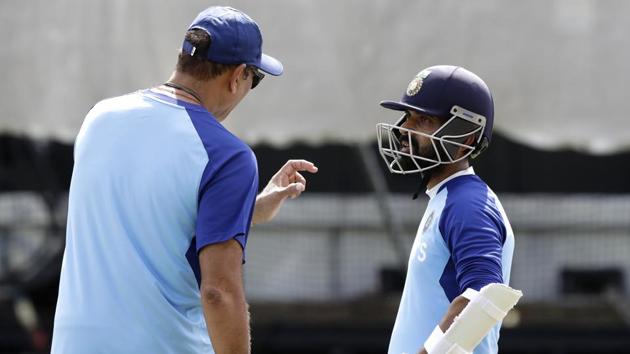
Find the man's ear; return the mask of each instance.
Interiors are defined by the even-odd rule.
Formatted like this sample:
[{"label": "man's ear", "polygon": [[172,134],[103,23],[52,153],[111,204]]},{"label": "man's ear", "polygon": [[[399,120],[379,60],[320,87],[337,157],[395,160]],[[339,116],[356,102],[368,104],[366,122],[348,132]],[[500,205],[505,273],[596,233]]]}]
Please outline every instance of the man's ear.
[{"label": "man's ear", "polygon": [[[473,135],[467,137],[463,144],[467,145],[474,148],[476,140],[477,140],[477,134],[473,134]],[[469,153],[470,149],[465,148],[461,146],[458,150],[458,158],[468,153]]]},{"label": "man's ear", "polygon": [[230,76],[229,77],[229,89],[231,93],[236,93],[238,88],[238,82],[244,80],[245,75],[246,65],[247,64],[241,64],[234,69],[233,69]]},{"label": "man's ear", "polygon": [[474,146],[475,142],[477,139],[477,134],[473,134],[473,135],[467,137],[464,144],[468,145],[472,147]]}]

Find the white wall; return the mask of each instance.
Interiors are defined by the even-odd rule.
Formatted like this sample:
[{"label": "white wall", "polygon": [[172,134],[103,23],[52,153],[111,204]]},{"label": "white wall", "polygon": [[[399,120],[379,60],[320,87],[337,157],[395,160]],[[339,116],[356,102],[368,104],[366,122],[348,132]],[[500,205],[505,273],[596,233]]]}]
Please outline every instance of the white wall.
[{"label": "white wall", "polygon": [[[373,1],[357,0],[278,0],[256,1],[237,0],[228,2],[250,14],[262,26],[266,51],[284,61],[286,74],[279,79],[269,78],[243,102],[226,124],[248,142],[267,141],[278,144],[294,141],[351,141],[373,139],[375,122],[395,120],[397,116],[378,107],[380,99],[399,98],[412,77],[423,67],[441,63],[464,65],[487,80],[496,97],[496,129],[519,141],[545,148],[573,147],[598,153],[627,148],[630,143],[630,124],[624,107],[630,96],[628,88],[630,53],[626,41],[630,28],[630,2],[619,0],[454,1],[404,0]],[[183,33],[196,14],[211,3],[206,1],[92,0],[5,0],[0,3],[0,66],[4,75],[0,91],[0,130],[72,141],[87,110],[99,99],[159,84],[169,77]]]}]

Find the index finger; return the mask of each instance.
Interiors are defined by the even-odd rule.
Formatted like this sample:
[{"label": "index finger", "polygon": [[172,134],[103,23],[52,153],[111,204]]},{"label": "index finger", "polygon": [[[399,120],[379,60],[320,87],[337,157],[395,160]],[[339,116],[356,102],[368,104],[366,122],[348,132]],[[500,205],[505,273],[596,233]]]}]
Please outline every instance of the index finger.
[{"label": "index finger", "polygon": [[284,173],[289,174],[299,171],[305,171],[313,173],[317,173],[318,169],[312,162],[305,160],[301,159],[299,160],[288,160],[285,164],[281,169]]}]

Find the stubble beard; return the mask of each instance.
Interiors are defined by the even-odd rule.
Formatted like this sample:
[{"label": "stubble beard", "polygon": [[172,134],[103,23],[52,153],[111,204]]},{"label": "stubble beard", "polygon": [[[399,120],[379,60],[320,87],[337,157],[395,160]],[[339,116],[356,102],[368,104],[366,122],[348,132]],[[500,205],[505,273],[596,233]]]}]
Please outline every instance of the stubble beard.
[{"label": "stubble beard", "polygon": [[[416,139],[410,139],[413,146],[411,151],[414,151],[414,155],[417,156],[437,161],[438,159],[434,146],[430,142],[426,144],[421,146]],[[410,157],[402,155],[398,160],[401,166],[405,170],[414,170],[418,168],[419,165],[422,168],[426,168],[436,164],[435,162],[418,159],[414,159]],[[438,169],[441,166],[439,165],[430,170]],[[404,151],[408,153],[410,151]]]}]

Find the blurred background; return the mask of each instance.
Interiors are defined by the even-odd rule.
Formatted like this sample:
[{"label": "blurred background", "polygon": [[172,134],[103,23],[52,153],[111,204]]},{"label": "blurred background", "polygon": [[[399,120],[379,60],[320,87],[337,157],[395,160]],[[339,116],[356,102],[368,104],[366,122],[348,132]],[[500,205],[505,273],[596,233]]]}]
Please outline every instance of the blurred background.
[{"label": "blurred background", "polygon": [[[630,101],[630,51],[628,47],[630,2],[621,0],[443,1],[290,0],[245,1],[224,1],[252,16],[263,29],[264,51],[282,60],[286,73],[280,78],[269,77],[244,100],[225,125],[252,146],[258,157],[261,185],[290,157],[314,160],[321,172],[308,178],[307,194],[288,202],[273,223],[253,228],[249,240],[245,283],[252,314],[253,353],[263,354],[306,353],[339,354],[385,353],[400,298],[409,251],[427,201],[423,195],[412,201],[419,176],[391,176],[378,156],[375,141],[375,123],[395,121],[399,116],[378,106],[382,99],[399,99],[411,79],[424,67],[439,64],[461,65],[483,77],[495,97],[495,134],[490,148],[474,164],[476,172],[498,193],[515,230],[516,244],[511,285],[526,294],[504,323],[500,343],[501,353],[630,353],[630,126],[624,105]],[[199,11],[215,3],[205,1],[5,0],[0,2],[0,68],[4,82],[0,87],[0,353],[46,353],[49,349],[64,240],[68,190],[73,162],[73,141],[88,110],[101,99],[161,84],[170,76],[186,28]]]}]

